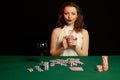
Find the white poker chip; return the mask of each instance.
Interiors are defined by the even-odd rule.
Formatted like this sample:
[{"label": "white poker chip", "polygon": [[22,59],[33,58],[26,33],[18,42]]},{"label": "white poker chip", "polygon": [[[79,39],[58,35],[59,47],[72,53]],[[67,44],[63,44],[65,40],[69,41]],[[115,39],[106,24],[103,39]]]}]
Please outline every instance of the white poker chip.
[{"label": "white poker chip", "polygon": [[50,63],[50,66],[53,67],[55,66],[55,63]]},{"label": "white poker chip", "polygon": [[102,66],[103,65],[97,65],[96,68],[98,72],[102,72],[103,71]]},{"label": "white poker chip", "polygon": [[33,68],[27,68],[27,71],[32,72],[33,72]]}]

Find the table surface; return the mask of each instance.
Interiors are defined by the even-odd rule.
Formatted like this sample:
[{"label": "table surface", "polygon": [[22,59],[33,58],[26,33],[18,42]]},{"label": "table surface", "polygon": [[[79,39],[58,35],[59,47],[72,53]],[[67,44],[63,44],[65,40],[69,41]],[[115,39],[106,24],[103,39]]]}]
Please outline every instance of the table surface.
[{"label": "table surface", "polygon": [[80,57],[73,57],[67,56],[69,57],[52,56],[46,56],[42,57],[42,60],[45,61],[60,59],[75,58],[79,58],[84,64],[79,66],[83,67],[84,71],[71,71],[68,66],[55,65],[54,67],[49,67],[49,70],[47,70],[43,72],[39,72],[36,70],[32,71],[34,72],[29,72],[28,73],[27,68],[31,68],[30,67],[34,69],[35,67],[35,65],[39,65],[40,61],[41,61],[41,57],[39,56],[0,56],[0,79],[3,80],[119,80],[120,78],[120,56],[108,56],[109,70],[107,71],[100,72],[96,71],[96,65],[101,65],[102,61],[102,57],[100,56],[96,56]]}]

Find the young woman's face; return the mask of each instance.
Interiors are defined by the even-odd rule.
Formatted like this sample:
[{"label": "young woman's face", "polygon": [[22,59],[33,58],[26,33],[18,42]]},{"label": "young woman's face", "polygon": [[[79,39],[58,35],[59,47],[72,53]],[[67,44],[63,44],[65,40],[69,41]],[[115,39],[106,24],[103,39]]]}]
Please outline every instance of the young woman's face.
[{"label": "young woman's face", "polygon": [[75,7],[68,6],[64,8],[64,13],[63,11],[64,18],[66,22],[67,25],[74,25],[75,20],[76,22],[77,16],[77,11]]}]

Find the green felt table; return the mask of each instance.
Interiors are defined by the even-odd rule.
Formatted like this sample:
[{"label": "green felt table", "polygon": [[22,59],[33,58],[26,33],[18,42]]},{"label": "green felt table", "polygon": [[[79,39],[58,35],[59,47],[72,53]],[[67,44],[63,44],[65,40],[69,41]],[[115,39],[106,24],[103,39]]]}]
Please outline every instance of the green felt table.
[{"label": "green felt table", "polygon": [[[46,61],[58,59],[77,58],[80,58],[80,62],[81,61],[85,64],[81,65],[77,65],[83,67],[84,71],[71,71],[68,66],[55,65],[54,67],[49,67],[49,70],[47,70],[43,72],[39,72],[36,70],[35,69],[35,65],[39,65],[41,58],[40,56],[0,56],[0,80],[120,80],[120,56],[108,56],[109,68],[109,70],[107,71],[100,72],[96,71],[96,65],[101,65],[102,61],[102,60],[101,56],[96,56],[80,57],[69,57],[51,56],[44,56],[42,59],[44,61]],[[30,67],[34,69],[34,71],[32,72],[27,71],[27,68],[31,68]]]}]

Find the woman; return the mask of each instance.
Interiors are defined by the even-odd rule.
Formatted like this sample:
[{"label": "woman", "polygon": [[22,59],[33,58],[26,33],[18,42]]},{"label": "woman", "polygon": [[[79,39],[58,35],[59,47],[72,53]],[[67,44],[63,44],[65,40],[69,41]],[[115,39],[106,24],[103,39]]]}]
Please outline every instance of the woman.
[{"label": "woman", "polygon": [[83,15],[82,11],[80,10],[79,6],[72,2],[65,2],[62,6],[59,14],[57,24],[57,28],[55,28],[52,32],[50,46],[50,55],[53,56],[88,56],[89,42],[89,36],[88,31],[84,28]]}]

